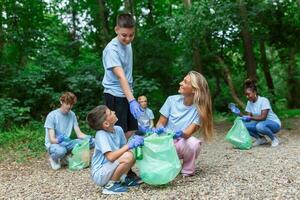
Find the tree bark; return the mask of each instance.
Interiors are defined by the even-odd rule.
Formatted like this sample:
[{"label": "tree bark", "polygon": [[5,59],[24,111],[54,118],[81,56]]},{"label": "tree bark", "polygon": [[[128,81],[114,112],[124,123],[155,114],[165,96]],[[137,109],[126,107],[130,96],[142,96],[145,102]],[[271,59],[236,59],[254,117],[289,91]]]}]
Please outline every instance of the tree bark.
[{"label": "tree bark", "polygon": [[257,79],[256,72],[256,62],[255,57],[253,51],[252,39],[251,35],[249,31],[249,26],[247,16],[247,10],[245,4],[246,3],[242,0],[238,0],[239,4],[239,13],[241,17],[242,20],[241,25],[241,34],[243,41],[244,51],[244,55],[246,63],[247,73],[248,77],[252,79],[252,80],[256,80]]},{"label": "tree bark", "polygon": [[240,107],[244,108],[245,106],[245,105],[240,99],[237,94],[236,90],[232,81],[231,74],[231,73],[228,67],[225,63],[223,59],[219,56],[216,56],[217,60],[220,64],[221,65],[223,70],[224,78],[230,90],[231,95],[233,99]]},{"label": "tree bark", "polygon": [[287,73],[288,77],[287,78],[288,100],[288,108],[294,109],[295,108],[300,108],[300,91],[298,86],[300,85],[298,79],[297,81],[297,76],[299,76],[297,69],[297,66],[295,58],[296,54],[296,49],[294,48],[292,48],[290,52],[290,56],[289,60]]},{"label": "tree bark", "polygon": [[[264,41],[260,41],[260,47],[261,59],[262,67],[265,77],[269,91],[274,97],[275,94],[275,90],[272,77],[270,71],[270,69],[266,54],[265,44]],[[275,98],[273,98],[274,100],[275,102]],[[273,103],[275,103],[274,101]]]}]

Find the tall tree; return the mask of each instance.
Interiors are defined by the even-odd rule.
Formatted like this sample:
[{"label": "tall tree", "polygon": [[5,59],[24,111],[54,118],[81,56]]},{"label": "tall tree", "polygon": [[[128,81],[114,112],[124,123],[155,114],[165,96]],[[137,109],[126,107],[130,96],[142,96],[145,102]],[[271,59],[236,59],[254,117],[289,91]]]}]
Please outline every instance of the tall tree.
[{"label": "tall tree", "polygon": [[240,17],[241,15],[241,34],[243,42],[244,48],[244,53],[246,64],[247,71],[248,77],[254,80],[258,79],[257,78],[256,71],[256,62],[254,53],[253,48],[252,39],[251,35],[249,31],[249,25],[248,21],[246,3],[242,0],[238,0],[239,12]]}]

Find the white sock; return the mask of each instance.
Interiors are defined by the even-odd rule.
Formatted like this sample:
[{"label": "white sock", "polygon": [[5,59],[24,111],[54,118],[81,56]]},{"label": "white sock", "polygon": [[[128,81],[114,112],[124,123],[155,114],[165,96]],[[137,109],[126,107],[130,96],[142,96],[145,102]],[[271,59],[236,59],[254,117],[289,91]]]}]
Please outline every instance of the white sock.
[{"label": "white sock", "polygon": [[126,179],[127,174],[122,174],[120,178],[121,182],[125,182],[125,177]]}]

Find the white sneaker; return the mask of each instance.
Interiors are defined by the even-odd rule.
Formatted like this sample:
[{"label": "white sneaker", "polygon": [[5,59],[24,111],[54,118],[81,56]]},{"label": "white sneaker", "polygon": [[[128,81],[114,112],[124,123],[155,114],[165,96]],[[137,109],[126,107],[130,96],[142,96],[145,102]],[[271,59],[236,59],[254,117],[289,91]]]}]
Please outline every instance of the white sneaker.
[{"label": "white sneaker", "polygon": [[61,168],[61,164],[60,161],[56,162],[50,157],[49,159],[51,167],[53,170],[57,170]]},{"label": "white sneaker", "polygon": [[264,137],[256,139],[252,146],[254,147],[257,146],[265,144],[268,142],[266,138]]},{"label": "white sneaker", "polygon": [[279,145],[279,141],[277,137],[275,136],[273,140],[272,139],[271,147],[277,147]]}]

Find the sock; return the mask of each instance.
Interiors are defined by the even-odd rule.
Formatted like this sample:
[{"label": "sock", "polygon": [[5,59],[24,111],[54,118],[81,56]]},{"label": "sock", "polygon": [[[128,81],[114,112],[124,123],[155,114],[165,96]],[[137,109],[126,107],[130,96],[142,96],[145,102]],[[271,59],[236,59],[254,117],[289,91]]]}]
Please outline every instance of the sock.
[{"label": "sock", "polygon": [[125,178],[127,177],[127,174],[122,174],[120,178],[121,182],[125,182]]}]

